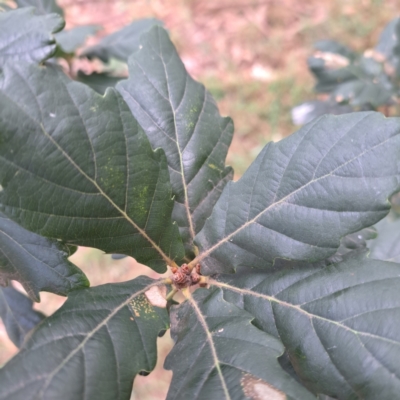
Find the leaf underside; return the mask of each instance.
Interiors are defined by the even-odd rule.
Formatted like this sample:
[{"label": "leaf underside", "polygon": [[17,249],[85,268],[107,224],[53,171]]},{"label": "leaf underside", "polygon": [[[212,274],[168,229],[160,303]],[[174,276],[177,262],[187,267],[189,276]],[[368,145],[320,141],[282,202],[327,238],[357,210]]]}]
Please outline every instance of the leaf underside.
[{"label": "leaf underside", "polygon": [[233,124],[231,118],[221,118],[216,103],[204,86],[191,78],[185,68],[168,36],[167,32],[157,25],[141,37],[140,50],[132,55],[129,61],[130,78],[119,83],[116,88],[121,93],[135,117],[143,128],[154,148],[163,147],[167,157],[175,203],[173,218],[179,225],[188,256],[193,254],[192,240],[195,235],[203,226],[226,183],[233,178],[233,170],[229,167],[225,167],[225,159],[233,134]]},{"label": "leaf underside", "polygon": [[344,262],[323,268],[300,268],[296,270],[219,276],[213,284],[223,288],[225,298],[256,316],[255,324],[270,334],[280,338],[288,351],[292,363],[297,373],[308,388],[317,393],[323,393],[338,399],[390,400],[396,398],[400,390],[400,334],[397,328],[400,315],[400,265],[366,258],[364,252],[357,252],[350,255]]},{"label": "leaf underside", "polygon": [[5,66],[0,79],[0,183],[4,189],[0,193],[1,210],[26,228],[47,237],[61,239],[69,244],[93,247],[109,252],[129,255],[159,271],[164,271],[170,260],[179,259],[184,255],[177,226],[171,222],[172,201],[166,161],[162,150],[153,151],[145,135],[133,117],[120,95],[110,88],[103,98],[84,84],[72,81],[54,66],[27,66],[21,65]]},{"label": "leaf underside", "polygon": [[310,123],[291,136],[277,143],[269,143],[238,182],[228,184],[201,232],[196,236],[195,243],[201,248],[198,260],[202,263],[202,271],[207,274],[218,272],[230,272],[239,266],[265,268],[272,265],[276,258],[311,262],[326,259],[337,251],[341,237],[374,224],[385,216],[391,208],[387,198],[399,188],[400,122],[399,118],[384,118],[381,114],[365,112],[338,116],[324,116]]},{"label": "leaf underside", "polygon": [[69,291],[89,286],[89,282],[83,272],[68,260],[70,253],[68,247],[56,240],[47,239],[37,234],[28,231],[9,219],[4,214],[0,212],[0,276],[3,281],[16,280],[21,283],[33,301],[40,301],[39,291],[47,291],[66,296]]},{"label": "leaf underside", "polygon": [[26,61],[35,63],[43,61],[52,56],[56,50],[56,46],[54,38],[52,34],[61,30],[64,26],[64,21],[60,16],[55,14],[43,15],[36,15],[34,8],[29,7],[10,11],[4,13],[0,13],[0,67],[6,62]]},{"label": "leaf underside", "polygon": [[132,281],[118,284],[109,284],[72,292],[67,301],[56,313],[49,317],[38,326],[24,344],[20,352],[0,370],[0,399],[9,400],[27,399],[44,400],[64,399],[97,400],[129,400],[134,376],[141,371],[150,371],[154,368],[157,356],[156,343],[158,331],[167,329],[169,324],[166,309],[152,306],[145,293],[158,283],[147,277],[140,277]]},{"label": "leaf underside", "polygon": [[33,304],[31,300],[21,293],[12,287],[0,288],[0,316],[6,329],[8,335],[11,340],[17,347],[21,346],[28,332],[44,319],[45,316],[32,308]]},{"label": "leaf underside", "polygon": [[300,385],[281,369],[277,359],[283,353],[284,349],[280,341],[254,327],[251,323],[252,315],[223,300],[221,289],[199,289],[194,296],[179,306],[173,308],[171,316],[171,333],[176,344],[166,359],[165,368],[173,370],[173,377],[167,399],[221,399],[228,400],[250,398],[268,398],[280,400],[289,399],[316,399],[313,395]]}]

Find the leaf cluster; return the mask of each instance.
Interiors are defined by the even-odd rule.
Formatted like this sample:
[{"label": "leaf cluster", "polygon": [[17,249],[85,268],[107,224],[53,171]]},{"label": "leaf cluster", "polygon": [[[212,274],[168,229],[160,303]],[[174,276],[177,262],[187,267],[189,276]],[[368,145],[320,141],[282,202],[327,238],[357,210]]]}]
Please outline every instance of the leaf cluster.
[{"label": "leaf cluster", "polygon": [[400,88],[400,18],[396,17],[383,29],[375,48],[366,50],[363,54],[359,54],[344,44],[331,40],[322,40],[315,44],[316,51],[313,56],[308,59],[308,66],[310,71],[316,79],[315,91],[322,95],[320,99],[306,102],[292,109],[292,118],[294,123],[300,125],[307,123],[324,114],[333,114],[337,115],[357,111],[376,110],[382,106],[387,110],[399,104]]},{"label": "leaf cluster", "polygon": [[[232,182],[233,170],[224,163],[233,133],[232,119],[221,116],[212,95],[188,74],[166,31],[157,23],[137,38],[128,60],[129,76],[101,95],[86,84],[68,77],[52,60],[58,49],[54,38],[64,21],[43,3],[43,9],[25,8],[0,12],[0,282],[6,286],[14,279],[23,285],[31,300],[9,286],[0,290],[0,314],[14,343],[21,351],[0,370],[0,399],[129,399],[135,375],[148,375],[156,365],[156,337],[169,328],[175,344],[164,365],[174,372],[167,399],[387,399],[395,399],[400,391],[400,297],[400,269],[397,245],[398,221],[383,220],[391,209],[389,198],[400,189],[400,120],[372,112],[319,117],[279,143],[268,143],[239,181]],[[130,256],[160,273],[169,270],[169,277],[157,279],[142,276],[131,281],[91,287],[83,272],[67,259],[78,246],[95,247],[109,253]],[[40,290],[69,296],[60,310],[46,318],[32,309],[32,301],[39,301]],[[85,54],[104,58],[121,53],[106,42]],[[184,301],[173,300],[179,290]]]}]

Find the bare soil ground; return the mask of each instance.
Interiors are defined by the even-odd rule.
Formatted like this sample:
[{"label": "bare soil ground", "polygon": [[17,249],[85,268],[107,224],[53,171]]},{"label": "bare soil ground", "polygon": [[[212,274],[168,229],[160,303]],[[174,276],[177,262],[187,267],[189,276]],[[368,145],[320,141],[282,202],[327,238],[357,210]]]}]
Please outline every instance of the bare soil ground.
[{"label": "bare soil ground", "polygon": [[[265,144],[272,140],[279,140],[296,130],[290,119],[290,109],[297,104],[314,96],[312,91],[313,81],[307,69],[306,60],[312,51],[312,44],[317,40],[329,38],[341,41],[360,51],[373,46],[385,24],[400,13],[400,0],[309,0],[303,1],[287,0],[70,0],[59,0],[59,5],[65,9],[67,28],[85,24],[98,24],[104,27],[95,40],[118,29],[136,19],[147,17],[155,17],[163,20],[189,72],[208,87],[217,100],[222,114],[231,116],[235,123],[235,136],[228,157],[228,163],[234,166],[236,173],[235,178],[240,177]],[[82,248],[71,258],[88,276],[93,287],[103,283],[127,281],[141,274],[157,276],[146,267],[136,264],[132,258],[116,261],[96,250]],[[136,377],[131,399],[150,400],[165,399],[172,372],[162,370],[163,359],[173,344],[167,333],[159,342],[159,360],[156,370],[147,377]],[[18,351],[8,339],[0,320],[0,367]],[[60,307],[65,299],[48,293],[42,293],[42,301],[36,307],[49,315]]]}]

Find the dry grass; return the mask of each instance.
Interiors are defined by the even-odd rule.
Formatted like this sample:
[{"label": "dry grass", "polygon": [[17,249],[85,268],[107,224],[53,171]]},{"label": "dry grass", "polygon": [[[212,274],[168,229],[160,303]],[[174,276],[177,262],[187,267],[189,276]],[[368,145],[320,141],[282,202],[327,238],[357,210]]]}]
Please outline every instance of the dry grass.
[{"label": "dry grass", "polygon": [[[59,4],[66,8],[67,27],[90,23],[104,25],[103,35],[113,31],[135,19],[146,17],[155,17],[163,20],[178,48],[188,70],[197,79],[203,82],[215,96],[223,115],[230,115],[235,122],[236,134],[227,159],[236,171],[236,178],[242,174],[261,149],[268,141],[281,139],[294,131],[289,115],[291,107],[312,96],[313,81],[307,70],[306,59],[311,52],[313,42],[320,39],[330,38],[342,41],[361,51],[373,46],[384,25],[399,13],[400,0],[344,0],[328,1],[310,0],[301,2],[293,0],[219,0],[139,0],[135,1],[107,0],[59,0]],[[93,286],[108,282],[118,282],[127,280],[141,274],[155,275],[148,268],[137,264],[130,258],[112,262],[110,258],[95,250],[81,249],[72,260],[86,272]],[[160,358],[156,370],[148,377],[136,377],[132,399],[149,400],[165,399],[171,372],[162,370],[163,359],[173,344],[167,334],[160,342]],[[4,334],[4,330],[0,324],[0,366],[18,351]],[[63,303],[64,299],[47,293],[42,293],[42,302],[37,307],[49,315]]]}]

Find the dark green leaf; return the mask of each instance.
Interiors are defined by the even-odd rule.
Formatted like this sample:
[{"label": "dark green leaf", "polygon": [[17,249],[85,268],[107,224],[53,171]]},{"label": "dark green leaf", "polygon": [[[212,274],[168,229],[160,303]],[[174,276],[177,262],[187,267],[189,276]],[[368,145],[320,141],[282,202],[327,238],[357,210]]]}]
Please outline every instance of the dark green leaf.
[{"label": "dark green leaf", "polygon": [[347,102],[356,107],[370,104],[374,109],[384,104],[390,103],[394,92],[394,87],[388,76],[384,70],[383,64],[371,57],[361,56],[351,67],[355,75],[355,79],[338,84],[336,88],[332,90],[332,97],[339,102]]},{"label": "dark green leaf", "polygon": [[352,81],[339,86],[332,94],[339,101],[347,101],[356,106],[361,106],[365,104],[370,105],[374,109],[390,102],[393,94],[383,86],[372,82]]},{"label": "dark green leaf", "polygon": [[[384,104],[390,103],[395,91],[393,84],[386,72],[383,63],[377,59],[375,52],[357,58],[355,54],[351,55],[347,54],[345,49],[338,48],[333,51],[327,51],[317,52],[314,56],[309,59],[309,67],[317,79],[316,92],[331,93],[333,100],[339,103],[345,102],[357,107],[366,105],[370,105],[374,108]],[[328,44],[325,48],[336,47]]]},{"label": "dark green leaf", "polygon": [[327,61],[323,58],[323,54],[316,57],[316,56],[308,58],[308,66],[310,70],[315,76],[317,83],[315,87],[315,90],[320,93],[329,93],[335,89],[340,83],[357,79],[357,72],[350,64],[346,65],[346,61],[347,63],[351,62],[345,58],[338,58],[339,62],[334,67],[330,67]]},{"label": "dark green leaf", "polygon": [[240,266],[265,268],[271,265],[277,257],[300,261],[313,262],[324,259],[334,254],[339,246],[341,237],[374,224],[388,213],[390,205],[387,199],[394,191],[399,190],[400,118],[385,118],[379,113],[353,113],[340,116],[324,116],[310,123],[291,136],[277,143],[269,143],[239,181],[228,184],[201,232],[195,237],[200,249],[200,255],[194,262],[202,262],[202,271],[208,274],[222,271],[229,272]]},{"label": "dark green leaf", "polygon": [[36,311],[32,308],[33,302],[24,295],[16,290],[12,287],[7,287],[5,288],[0,288],[0,317],[3,322],[9,337],[17,347],[21,346],[28,332],[36,326],[45,316],[41,313]]},{"label": "dark green leaf", "polygon": [[303,125],[310,122],[316,118],[321,116],[325,114],[329,114],[338,115],[349,113],[355,111],[353,107],[349,105],[343,105],[339,104],[335,101],[331,100],[325,101],[317,100],[313,100],[301,104],[293,108],[291,112],[292,120],[295,125]]},{"label": "dark green leaf", "polygon": [[79,47],[83,45],[87,37],[96,33],[100,28],[98,25],[86,25],[84,26],[78,26],[66,31],[65,30],[55,34],[55,38],[59,47],[60,47],[62,52],[69,54],[74,53]]},{"label": "dark green leaf", "polygon": [[344,262],[322,268],[301,268],[290,271],[283,271],[219,276],[214,284],[223,288],[225,293],[234,292],[239,297],[231,298],[235,303],[256,316],[257,326],[265,328],[267,332],[280,338],[287,349],[292,363],[297,373],[309,389],[340,399],[390,400],[395,399],[400,391],[400,332],[398,328],[400,321],[400,265],[366,258],[364,253],[353,253]]},{"label": "dark green leaf", "polygon": [[394,220],[394,221],[388,218],[381,221],[375,226],[378,232],[378,238],[370,242],[368,246],[370,249],[370,258],[379,260],[395,262],[400,263],[400,219]]},{"label": "dark green leaf", "polygon": [[0,67],[7,61],[27,61],[35,63],[40,62],[52,56],[56,50],[56,46],[53,33],[60,31],[64,27],[64,22],[60,16],[54,14],[41,16],[42,15],[35,15],[35,9],[31,8],[26,8],[9,11],[4,13],[0,13]]},{"label": "dark green leaf", "polygon": [[94,58],[98,58],[104,62],[108,62],[110,58],[115,58],[123,61],[127,61],[130,55],[138,50],[139,50],[140,40],[140,36],[155,25],[164,25],[161,21],[153,18],[149,18],[132,22],[131,24],[112,34],[104,38],[96,45],[83,50],[82,55],[90,59]]},{"label": "dark green leaf", "polygon": [[17,2],[18,7],[35,7],[37,13],[43,15],[52,13],[56,13],[64,17],[64,13],[62,9],[58,6],[56,1],[54,0],[15,0],[16,4]]},{"label": "dark green leaf", "polygon": [[228,400],[249,398],[256,399],[316,399],[308,391],[282,370],[277,360],[284,350],[280,341],[254,327],[250,322],[252,318],[249,314],[223,299],[221,290],[217,289],[208,290],[200,289],[184,303],[174,308],[171,315],[171,331],[175,344],[165,363],[165,368],[173,370],[173,377],[167,399],[220,399]]},{"label": "dark green leaf", "polygon": [[[344,256],[348,256],[351,252],[363,250],[367,250],[367,241],[377,237],[377,230],[373,227],[369,227],[357,232],[342,237],[340,241],[340,245],[337,250],[333,255],[326,259],[311,263],[303,261],[302,262],[285,259],[276,259],[272,268],[273,270],[277,271],[281,269],[312,268],[318,268],[325,267],[333,263],[343,262]],[[249,270],[249,268],[240,268],[236,271],[243,271]],[[254,272],[254,268],[250,268],[250,271]]]},{"label": "dark green leaf", "polygon": [[150,371],[154,368],[157,356],[156,341],[158,332],[169,327],[168,315],[165,308],[153,307],[145,293],[150,289],[156,289],[157,282],[145,277],[140,277],[132,281],[118,284],[109,284],[88,289],[72,292],[67,301],[56,313],[42,322],[24,344],[20,352],[0,370],[0,399],[15,400],[19,399],[64,400],[76,399],[85,400],[118,400],[129,399],[134,376],[141,371]]},{"label": "dark green leaf", "polygon": [[8,65],[0,79],[0,180],[3,190],[0,194],[0,200],[2,211],[28,229],[47,237],[59,238],[70,244],[99,248],[107,252],[127,254],[159,271],[165,271],[166,265],[183,256],[183,249],[177,226],[171,222],[171,213],[173,204],[165,155],[161,149],[153,151],[145,135],[119,94],[110,88],[104,96],[100,96],[85,85],[72,81],[58,69],[52,66],[42,67],[18,65]]},{"label": "dark green leaf", "polygon": [[231,168],[224,165],[226,154],[232,138],[233,126],[231,118],[221,118],[216,103],[204,87],[189,76],[166,32],[161,27],[155,27],[149,32],[141,37],[141,49],[130,58],[129,63],[130,79],[119,83],[116,88],[123,96],[135,117],[148,136],[153,148],[163,147],[167,157],[175,201],[173,217],[180,227],[188,253],[193,252],[192,243],[193,237],[200,230],[227,182],[232,179],[233,172]]},{"label": "dark green leaf", "polygon": [[107,73],[98,73],[94,72],[89,75],[84,74],[82,71],[78,71],[76,80],[83,83],[87,85],[97,92],[103,95],[108,87],[114,87],[123,77],[116,77],[111,75]]},{"label": "dark green leaf", "polygon": [[393,20],[386,26],[379,39],[378,43],[375,48],[375,52],[382,58],[381,61],[386,61],[393,69],[398,78],[400,77],[400,18],[398,17]]},{"label": "dark green leaf", "polygon": [[[345,236],[341,239],[339,248],[337,250],[333,255],[325,259],[312,263],[304,261],[296,261],[279,258],[275,259],[273,267],[268,268],[268,272],[306,268],[310,268],[317,269],[325,267],[332,264],[341,262],[353,252],[357,252],[363,250],[367,250],[367,241],[376,238],[377,232],[374,227],[369,227],[357,232]],[[259,272],[259,268],[247,267],[238,267],[236,271],[240,273],[250,272],[249,273]]]},{"label": "dark green leaf", "polygon": [[16,280],[21,283],[31,298],[36,301],[40,301],[39,291],[47,291],[62,295],[66,295],[69,291],[89,286],[89,283],[86,277],[80,269],[68,261],[70,253],[68,247],[56,240],[51,240],[26,230],[0,213],[0,276],[5,280]]}]

